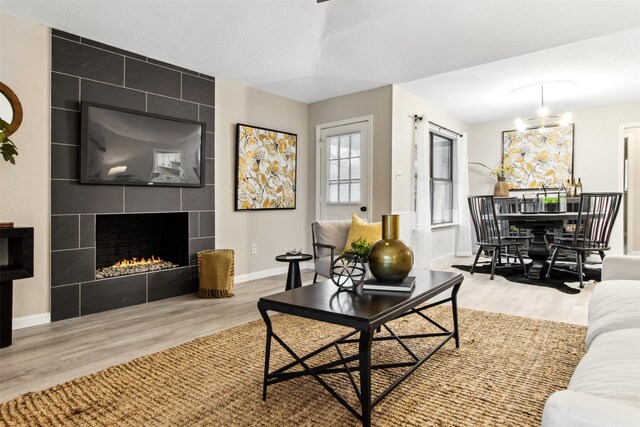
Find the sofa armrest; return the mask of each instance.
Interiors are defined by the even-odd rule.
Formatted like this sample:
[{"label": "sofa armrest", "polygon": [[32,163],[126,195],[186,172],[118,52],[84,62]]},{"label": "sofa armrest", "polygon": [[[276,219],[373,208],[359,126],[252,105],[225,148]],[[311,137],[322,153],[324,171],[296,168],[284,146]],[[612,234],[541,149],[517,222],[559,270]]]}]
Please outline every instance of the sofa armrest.
[{"label": "sofa armrest", "polygon": [[318,248],[330,249],[331,253],[330,255],[331,257],[332,262],[334,258],[334,251],[336,247],[332,245],[320,243],[313,243],[314,255],[314,259],[318,258],[317,251]]},{"label": "sofa armrest", "polygon": [[630,256],[612,256],[604,257],[602,271],[602,280],[640,280],[640,257]]},{"label": "sofa armrest", "polygon": [[543,413],[541,427],[570,427],[574,426],[587,427],[632,427],[640,425],[640,408],[622,403],[613,399],[604,398],[585,393],[568,390],[562,390],[552,394],[547,401]]}]

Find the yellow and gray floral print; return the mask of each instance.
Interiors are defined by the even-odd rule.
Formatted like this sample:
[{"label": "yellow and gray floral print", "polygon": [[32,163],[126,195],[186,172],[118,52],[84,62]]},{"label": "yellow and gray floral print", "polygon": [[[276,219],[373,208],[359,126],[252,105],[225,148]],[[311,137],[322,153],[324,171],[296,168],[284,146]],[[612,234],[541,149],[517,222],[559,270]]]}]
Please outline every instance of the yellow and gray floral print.
[{"label": "yellow and gray floral print", "polygon": [[295,208],[296,162],[297,140],[296,135],[261,129],[239,124],[238,150],[237,192],[236,209],[241,210],[266,209],[280,209]]},{"label": "yellow and gray floral print", "polygon": [[536,189],[544,186],[548,188],[558,188],[571,176],[572,170],[573,146],[573,125],[546,128],[543,133],[538,129],[523,131],[508,131],[503,133],[504,164],[511,167],[505,171],[505,177],[510,189]]}]

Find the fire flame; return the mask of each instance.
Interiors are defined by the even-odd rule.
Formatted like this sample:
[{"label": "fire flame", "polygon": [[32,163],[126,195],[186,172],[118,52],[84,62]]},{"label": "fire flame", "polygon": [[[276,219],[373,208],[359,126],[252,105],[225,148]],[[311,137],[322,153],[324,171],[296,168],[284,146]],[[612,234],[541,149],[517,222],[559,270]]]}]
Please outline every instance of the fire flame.
[{"label": "fire flame", "polygon": [[116,263],[111,267],[115,268],[121,268],[140,265],[145,265],[158,263],[163,262],[163,260],[152,255],[149,259],[143,257],[139,260],[135,257],[129,260],[124,259]]}]

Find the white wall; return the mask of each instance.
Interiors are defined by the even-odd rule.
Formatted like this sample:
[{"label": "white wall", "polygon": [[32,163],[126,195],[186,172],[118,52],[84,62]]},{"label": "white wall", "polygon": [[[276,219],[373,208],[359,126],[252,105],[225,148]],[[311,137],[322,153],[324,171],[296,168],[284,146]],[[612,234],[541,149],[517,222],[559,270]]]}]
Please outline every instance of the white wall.
[{"label": "white wall", "polygon": [[628,151],[629,167],[628,174],[627,213],[627,249],[628,253],[640,253],[640,157],[640,127],[625,130],[625,135],[628,139]]},{"label": "white wall", "polygon": [[[309,176],[313,176],[313,172],[308,170],[309,158],[314,149],[308,134],[308,105],[302,103],[242,86],[216,78],[215,144],[216,222],[216,247],[235,249],[235,274],[240,275],[287,266],[275,261],[275,256],[291,249],[302,249],[309,254],[311,249],[310,211],[313,195],[309,190]],[[234,205],[236,140],[235,129],[236,123],[248,124],[297,134],[297,185],[296,206],[295,210],[234,211]],[[251,254],[251,243],[258,244],[258,252],[255,256]]]},{"label": "white wall", "polygon": [[[582,179],[584,192],[615,191],[622,191],[622,177],[623,155],[620,131],[620,124],[640,122],[640,102],[632,102],[598,107],[586,108],[572,111],[575,126],[574,141],[574,176]],[[498,121],[471,125],[469,133],[469,161],[481,162],[493,167],[499,163],[502,155],[502,131],[514,129],[513,120]],[[485,170],[474,166],[469,166],[470,194],[492,194],[495,178],[487,175]],[[623,224],[621,207],[611,238],[612,254],[623,254]]]},{"label": "white wall", "polygon": [[18,96],[23,106],[24,118],[21,127],[10,137],[16,145],[19,154],[16,158],[16,165],[11,165],[0,158],[0,222],[14,222],[16,226],[34,226],[34,277],[14,281],[13,318],[41,315],[47,317],[50,310],[50,265],[49,261],[50,223],[50,113],[50,32],[48,28],[0,13],[0,80],[10,87]]},{"label": "white wall", "polygon": [[381,215],[390,213],[391,207],[390,163],[391,151],[391,127],[392,89],[390,85],[379,88],[333,98],[315,103],[309,105],[309,133],[310,139],[308,165],[309,180],[307,189],[311,197],[309,222],[315,218],[316,164],[316,125],[372,115],[373,119],[372,150],[373,157],[372,162],[373,172],[371,213],[373,221],[380,221]]},{"label": "white wall", "polygon": [[[414,139],[414,115],[425,116],[431,121],[459,133],[467,132],[468,128],[467,123],[454,117],[431,104],[396,86],[393,86],[392,105],[392,129],[393,143],[391,165],[392,212],[409,212],[413,210],[412,201],[412,154]],[[450,227],[436,228],[432,229],[432,256],[434,260],[451,256],[455,253],[457,232],[457,227]],[[399,181],[396,175],[399,171],[402,177]]]}]

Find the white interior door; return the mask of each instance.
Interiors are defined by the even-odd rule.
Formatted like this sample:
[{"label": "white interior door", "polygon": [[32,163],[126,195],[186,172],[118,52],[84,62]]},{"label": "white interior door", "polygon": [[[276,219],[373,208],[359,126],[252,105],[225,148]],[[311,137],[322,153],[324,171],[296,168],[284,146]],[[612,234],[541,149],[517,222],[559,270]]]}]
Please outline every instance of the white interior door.
[{"label": "white interior door", "polygon": [[317,176],[316,197],[317,203],[316,218],[326,220],[350,219],[354,212],[364,219],[370,222],[370,203],[371,199],[370,182],[371,167],[370,162],[371,130],[371,118],[366,118],[345,122],[335,123],[318,126]]}]

